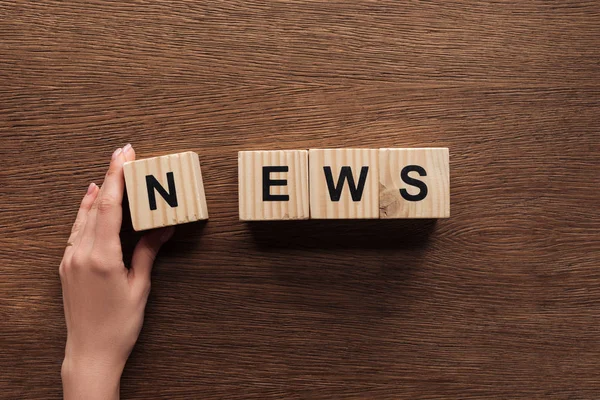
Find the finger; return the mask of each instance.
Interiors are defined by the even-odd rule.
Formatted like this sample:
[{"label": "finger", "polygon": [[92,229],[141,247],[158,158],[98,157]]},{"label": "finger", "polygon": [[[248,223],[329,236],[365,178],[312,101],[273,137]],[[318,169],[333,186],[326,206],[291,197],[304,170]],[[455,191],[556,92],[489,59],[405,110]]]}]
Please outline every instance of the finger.
[{"label": "finger", "polygon": [[85,226],[87,218],[88,213],[92,206],[92,205],[96,198],[99,191],[98,187],[95,183],[91,183],[88,187],[87,191],[81,202],[80,207],[77,214],[76,219],[73,225],[70,236],[67,242],[67,250],[71,249],[77,245],[80,238],[80,233]]},{"label": "finger", "polygon": [[125,156],[127,162],[132,161],[134,161],[136,158],[136,153],[134,149],[131,145],[130,143],[123,148],[123,153]]},{"label": "finger", "polygon": [[[93,246],[96,240],[96,236],[98,215],[98,210],[100,206],[100,200],[102,197],[105,190],[104,183],[100,188],[100,189],[92,206],[88,214],[86,223],[85,228],[81,236],[81,247],[85,246],[87,250],[90,250]],[[109,167],[109,172],[114,160],[120,156],[123,149],[120,148],[113,151],[111,163]],[[113,243],[115,240],[113,237]],[[106,177],[105,180],[106,183]]]},{"label": "finger", "polygon": [[100,243],[120,242],[119,236],[122,220],[122,202],[125,183],[124,182],[123,165],[126,161],[124,150],[130,151],[131,145],[127,145],[125,148],[115,150],[101,190],[96,201],[97,205],[96,210],[96,232],[95,240]]},{"label": "finger", "polygon": [[152,267],[157,254],[163,244],[171,238],[175,231],[174,227],[168,227],[155,230],[148,233],[142,237],[134,249],[131,268],[129,273],[133,286],[144,292],[145,290],[149,289]]}]

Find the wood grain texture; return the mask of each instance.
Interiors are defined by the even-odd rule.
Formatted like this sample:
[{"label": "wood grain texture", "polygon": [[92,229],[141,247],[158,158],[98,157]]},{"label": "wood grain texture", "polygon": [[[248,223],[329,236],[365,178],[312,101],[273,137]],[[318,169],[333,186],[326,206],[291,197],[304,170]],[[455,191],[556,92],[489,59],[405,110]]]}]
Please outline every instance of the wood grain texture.
[{"label": "wood grain texture", "polygon": [[379,219],[379,172],[378,149],[309,149],[309,158],[310,213],[312,219]]},{"label": "wood grain texture", "polygon": [[[58,267],[77,208],[90,180],[100,184],[114,148],[132,142],[140,159],[190,149],[200,155],[210,222],[179,226],[172,242],[162,249],[153,271],[153,283],[142,333],[123,375],[122,399],[493,399],[600,399],[600,211],[597,203],[600,196],[600,4],[596,1],[349,1],[172,1],[42,1],[0,1],[0,319],[0,399],[61,399],[60,368],[66,335]],[[304,221],[246,224],[238,220],[237,152],[243,150],[325,148],[330,147],[450,147],[452,218],[442,220]],[[128,256],[136,237],[126,223],[123,235]]]},{"label": "wood grain texture", "polygon": [[[240,220],[248,221],[285,220],[298,220],[309,219],[308,154],[308,150],[277,150],[273,151],[242,151],[238,153],[238,180],[239,212]],[[287,167],[287,172],[269,172],[267,182],[263,178],[263,167]],[[270,196],[287,196],[287,200],[264,200],[263,185],[268,185]],[[272,183],[268,181],[281,181]]]},{"label": "wood grain texture", "polygon": [[[189,151],[180,153],[164,155],[125,163],[123,167],[132,226],[137,231],[209,219],[199,158],[197,153]],[[145,177],[151,176],[155,179],[150,187]],[[165,199],[159,192],[159,186],[167,194]],[[151,191],[154,196],[154,203],[152,208],[150,201]],[[172,205],[166,200],[174,200]],[[172,175],[170,183],[168,174]]]},{"label": "wood grain texture", "polygon": [[[380,218],[388,219],[397,218],[450,218],[450,191],[449,148],[413,148],[411,149],[379,149],[379,197]],[[408,167],[414,167],[407,174],[407,178],[417,180],[421,183],[417,183],[410,181],[408,185],[402,178],[402,170]],[[423,183],[424,188],[416,185]],[[422,170],[413,170],[417,167]],[[405,191],[403,197],[401,190]]]}]

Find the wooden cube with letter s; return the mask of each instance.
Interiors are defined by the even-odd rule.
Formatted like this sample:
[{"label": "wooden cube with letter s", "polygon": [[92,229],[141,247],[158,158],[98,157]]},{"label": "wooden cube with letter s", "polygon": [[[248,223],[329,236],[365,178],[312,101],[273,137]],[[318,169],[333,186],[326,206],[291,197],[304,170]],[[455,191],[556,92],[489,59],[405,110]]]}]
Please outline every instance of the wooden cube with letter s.
[{"label": "wooden cube with letter s", "polygon": [[194,152],[185,152],[124,163],[124,172],[133,228],[137,231],[195,221],[208,219],[208,215],[203,183],[198,155]]},{"label": "wooden cube with letter s", "polygon": [[385,148],[379,150],[380,176],[380,218],[384,219],[399,218],[450,218],[450,212],[449,148]]}]

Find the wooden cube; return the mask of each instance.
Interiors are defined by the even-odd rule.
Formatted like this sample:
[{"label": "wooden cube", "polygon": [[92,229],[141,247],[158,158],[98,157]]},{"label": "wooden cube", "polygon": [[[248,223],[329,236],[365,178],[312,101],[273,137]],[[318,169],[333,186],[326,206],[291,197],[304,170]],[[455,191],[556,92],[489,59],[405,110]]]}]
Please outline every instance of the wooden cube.
[{"label": "wooden cube", "polygon": [[194,152],[185,152],[124,163],[124,172],[133,228],[137,231],[208,219],[208,214],[203,183],[198,155]]},{"label": "wooden cube", "polygon": [[385,148],[380,150],[379,156],[380,188],[380,218],[384,219],[401,218],[449,218],[450,212],[449,150],[445,148],[425,148],[403,149]]},{"label": "wooden cube", "polygon": [[379,218],[379,200],[378,181],[379,173],[378,150],[374,149],[310,149],[309,155],[310,206],[311,219],[374,219]]},{"label": "wooden cube", "polygon": [[308,152],[304,150],[282,150],[280,151],[242,151],[238,153],[239,212],[240,220],[248,221],[271,220],[288,220],[309,219],[308,162]]}]

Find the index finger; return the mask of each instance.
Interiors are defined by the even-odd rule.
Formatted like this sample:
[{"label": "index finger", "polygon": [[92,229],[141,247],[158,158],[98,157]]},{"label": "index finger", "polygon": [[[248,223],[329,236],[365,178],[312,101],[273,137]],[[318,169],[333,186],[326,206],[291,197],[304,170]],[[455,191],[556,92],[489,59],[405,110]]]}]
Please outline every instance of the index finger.
[{"label": "index finger", "polygon": [[119,240],[119,233],[121,228],[122,218],[122,203],[125,187],[123,168],[123,164],[127,161],[131,161],[136,158],[132,147],[128,144],[124,148],[116,150],[113,154],[109,168],[97,199],[96,216],[96,240],[102,242],[114,239]]}]

